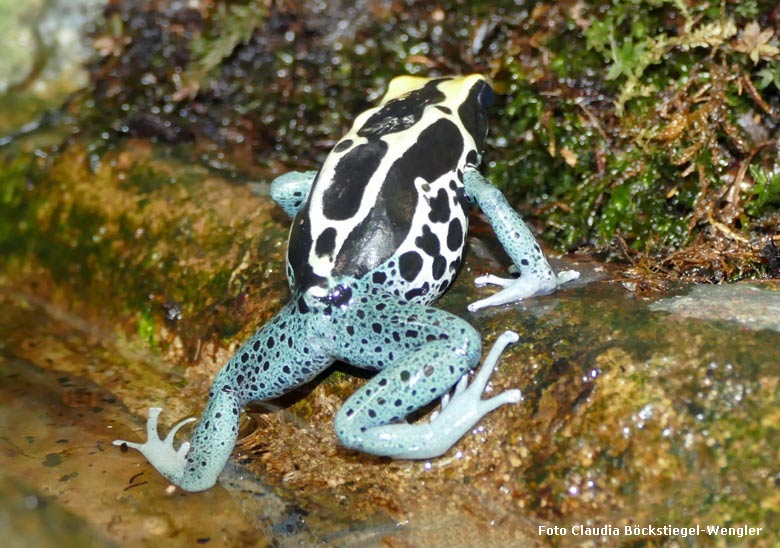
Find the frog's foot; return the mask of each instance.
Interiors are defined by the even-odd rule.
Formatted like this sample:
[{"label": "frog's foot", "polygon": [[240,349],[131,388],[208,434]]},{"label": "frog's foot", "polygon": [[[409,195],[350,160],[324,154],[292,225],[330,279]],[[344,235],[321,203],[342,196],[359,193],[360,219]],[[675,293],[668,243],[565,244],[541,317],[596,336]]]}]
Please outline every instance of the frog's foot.
[{"label": "frog's foot", "polygon": [[519,278],[504,278],[493,275],[478,276],[475,280],[475,286],[494,285],[504,288],[489,297],[477,301],[468,305],[468,310],[472,312],[491,306],[497,306],[522,300],[530,297],[552,293],[560,286],[578,278],[580,272],[570,270],[560,272],[553,278],[546,279],[529,275],[524,275]]},{"label": "frog's foot", "polygon": [[[455,388],[453,395],[443,397],[440,411],[433,413],[429,424],[416,426],[407,424],[390,426],[384,428],[404,427],[409,430],[408,435],[414,429],[423,429],[419,433],[415,432],[419,441],[408,450],[389,454],[394,458],[421,459],[434,458],[444,453],[472,428],[483,417],[502,405],[516,403],[522,400],[520,389],[509,390],[491,398],[482,400],[482,395],[503,351],[508,345],[517,341],[519,337],[516,332],[506,331],[497,339],[471,384],[467,387],[468,373],[461,377]],[[379,437],[390,432],[377,427]]]},{"label": "frog's foot", "polygon": [[[425,341],[410,350],[404,347],[410,343],[406,340],[394,346],[391,338],[388,347],[398,353],[390,364],[383,368],[347,400],[336,415],[334,425],[337,436],[345,447],[380,456],[409,459],[425,459],[437,457],[446,452],[484,416],[502,405],[519,402],[522,394],[517,390],[511,390],[483,400],[483,393],[504,349],[519,338],[511,330],[499,336],[478,369],[482,346],[479,334],[465,321],[448,313],[429,307],[409,303],[400,305],[399,317],[416,321],[414,337]],[[443,405],[430,421],[406,422],[405,418],[441,398]],[[472,368],[477,370],[470,385],[468,373]]]},{"label": "frog's foot", "polygon": [[188,418],[175,425],[169,432],[164,440],[160,439],[157,429],[157,422],[162,408],[150,408],[147,423],[147,441],[143,443],[138,443],[121,440],[114,440],[113,445],[120,446],[125,445],[141,452],[153,467],[169,480],[174,481],[183,474],[186,464],[186,456],[190,448],[190,442],[183,442],[177,451],[173,446],[173,440],[179,429],[186,424],[197,419]]},{"label": "frog's foot", "polygon": [[479,414],[478,419],[504,404],[517,403],[523,399],[520,390],[516,389],[509,390],[487,400],[482,400],[482,395],[502,353],[506,346],[519,340],[518,334],[511,331],[505,331],[497,340],[479,371],[475,376],[472,383],[468,386],[469,373],[464,374],[458,382],[452,394],[445,394],[441,399],[441,409],[432,413],[430,419],[431,424],[440,419],[441,415],[451,404],[460,409],[469,408],[467,415]]}]

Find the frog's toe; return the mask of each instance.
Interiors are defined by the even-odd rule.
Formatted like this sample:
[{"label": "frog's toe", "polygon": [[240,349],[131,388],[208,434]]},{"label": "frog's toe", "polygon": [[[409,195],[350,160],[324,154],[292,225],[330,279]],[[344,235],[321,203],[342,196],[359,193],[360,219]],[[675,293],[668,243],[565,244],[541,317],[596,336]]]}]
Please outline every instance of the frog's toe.
[{"label": "frog's toe", "polygon": [[181,427],[195,420],[193,417],[181,421],[172,428],[164,440],[160,440],[157,423],[162,408],[150,408],[146,426],[147,432],[147,440],[143,443],[137,443],[119,439],[113,441],[113,445],[118,446],[125,445],[142,453],[151,464],[166,477],[170,479],[177,477],[182,473],[186,465],[186,455],[190,447],[189,441],[182,443],[178,450],[174,448],[173,442],[176,434]]},{"label": "frog's toe", "polygon": [[479,276],[474,283],[479,286],[489,284],[500,286],[502,289],[490,296],[470,304],[467,309],[472,312],[483,308],[521,301],[527,298],[553,293],[561,285],[579,277],[579,273],[575,271],[563,271],[554,277],[551,271],[549,277],[530,274],[525,274],[518,278],[503,278],[492,275]]},{"label": "frog's toe", "polygon": [[509,390],[483,401],[482,396],[489,380],[499,360],[501,354],[507,346],[519,340],[518,334],[511,331],[506,331],[497,339],[471,383],[466,388],[466,380],[469,375],[464,375],[458,383],[452,396],[442,399],[442,407],[440,412],[432,416],[432,422],[438,419],[442,415],[449,415],[446,419],[459,421],[467,416],[473,418],[480,418],[500,406],[521,401],[522,397],[520,390],[516,389]]},{"label": "frog's toe", "polygon": [[483,364],[469,388],[472,391],[476,391],[480,394],[483,393],[491,375],[497,364],[502,353],[507,346],[516,342],[519,340],[519,335],[515,332],[507,330],[498,337],[486,358]]},{"label": "frog's toe", "polygon": [[504,278],[491,274],[479,276],[474,280],[474,284],[479,287],[482,287],[488,285],[495,285],[503,287],[507,287],[517,280],[517,278]]},{"label": "frog's toe", "polygon": [[556,280],[558,286],[565,284],[569,282],[578,279],[580,276],[580,272],[573,270],[562,271],[557,273]]}]

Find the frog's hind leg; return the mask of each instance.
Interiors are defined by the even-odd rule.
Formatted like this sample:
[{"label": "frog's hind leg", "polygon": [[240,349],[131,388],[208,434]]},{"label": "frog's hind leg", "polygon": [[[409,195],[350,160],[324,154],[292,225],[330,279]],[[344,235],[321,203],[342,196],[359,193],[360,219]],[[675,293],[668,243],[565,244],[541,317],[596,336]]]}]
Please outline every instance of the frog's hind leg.
[{"label": "frog's hind leg", "polygon": [[202,491],[213,486],[231,453],[238,435],[240,411],[248,401],[272,399],[310,380],[332,363],[333,359],[322,352],[318,341],[309,337],[307,331],[315,311],[302,312],[296,303],[291,303],[253,335],[234,355],[215,377],[210,390],[208,403],[196,427],[191,442],[184,442],[177,450],[173,445],[175,433],[188,419],[174,426],[165,439],[160,439],[157,430],[157,419],[161,411],[158,407],[151,409],[147,423],[147,441],[142,444],[115,439],[114,445],[124,445],[139,450],[158,471],[173,483],[188,491]]},{"label": "frog's hind leg", "polygon": [[[348,447],[376,455],[414,459],[432,458],[443,454],[485,415],[501,405],[520,401],[520,391],[511,390],[486,400],[482,399],[483,391],[503,349],[518,338],[515,333],[507,332],[500,336],[471,385],[465,388],[468,371],[477,365],[481,352],[480,336],[467,322],[449,313],[421,305],[369,301],[364,305],[352,304],[348,313],[336,321],[359,343],[344,346],[339,357],[355,365],[374,369],[383,368],[371,380],[347,400],[339,411],[335,421],[336,432],[342,443]],[[457,383],[458,388],[439,413],[428,422],[410,424],[402,420],[409,414],[449,393]]]}]

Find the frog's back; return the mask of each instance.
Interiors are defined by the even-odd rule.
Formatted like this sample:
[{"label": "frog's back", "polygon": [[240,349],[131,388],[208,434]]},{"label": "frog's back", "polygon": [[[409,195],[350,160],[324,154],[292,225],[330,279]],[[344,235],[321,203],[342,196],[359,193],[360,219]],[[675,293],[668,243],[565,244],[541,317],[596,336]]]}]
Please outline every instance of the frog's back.
[{"label": "frog's back", "polygon": [[427,80],[410,77],[395,79],[380,105],[361,114],[351,129],[334,148],[323,165],[314,183],[307,202],[296,217],[291,230],[288,257],[293,285],[299,290],[325,293],[345,278],[361,278],[368,275],[404,300],[430,302],[446,289],[459,268],[467,225],[466,203],[463,187],[463,168],[478,163],[486,128],[485,111],[477,97],[488,87],[481,76],[473,76]]}]

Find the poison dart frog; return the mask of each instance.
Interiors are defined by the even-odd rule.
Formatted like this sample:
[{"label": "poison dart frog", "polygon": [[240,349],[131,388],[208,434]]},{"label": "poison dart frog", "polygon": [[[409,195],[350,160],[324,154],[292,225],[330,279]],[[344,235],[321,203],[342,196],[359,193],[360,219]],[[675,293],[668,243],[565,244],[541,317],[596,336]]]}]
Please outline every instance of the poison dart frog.
[{"label": "poison dart frog", "polygon": [[[579,277],[575,270],[555,274],[530,231],[499,190],[477,171],[487,131],[487,112],[494,95],[484,76],[474,75],[434,78],[403,76],[393,79],[379,104],[359,115],[348,133],[333,148],[319,171],[285,173],[271,183],[271,196],[292,219],[287,252],[287,275],[292,294],[290,301],[237,351],[214,379],[205,410],[190,441],[176,449],[172,442],[177,431],[193,417],[177,424],[162,441],[156,432],[160,408],[149,409],[146,443],[113,442],[139,450],[162,475],[185,491],[200,491],[213,487],[237,440],[240,410],[250,401],[273,399],[311,380],[337,360],[377,373],[342,405],[335,418],[335,432],[343,446],[370,454],[406,459],[429,459],[443,454],[488,413],[502,405],[520,401],[520,392],[514,388],[483,401],[484,388],[505,347],[519,338],[512,330],[500,334],[471,384],[467,386],[469,371],[477,367],[482,351],[481,336],[465,319],[430,306],[452,283],[461,265],[470,205],[479,206],[519,273],[517,279],[483,275],[475,283],[499,285],[503,289],[468,306],[470,311],[554,292],[558,286]],[[410,424],[404,418],[441,397],[442,407],[429,421]]]}]

